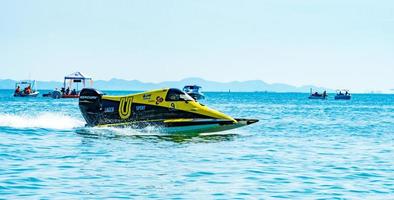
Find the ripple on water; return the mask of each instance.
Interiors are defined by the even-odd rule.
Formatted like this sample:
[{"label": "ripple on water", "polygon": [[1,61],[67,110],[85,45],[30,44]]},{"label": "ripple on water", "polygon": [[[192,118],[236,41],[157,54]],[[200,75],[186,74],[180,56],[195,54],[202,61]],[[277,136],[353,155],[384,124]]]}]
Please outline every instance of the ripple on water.
[{"label": "ripple on water", "polygon": [[56,100],[40,98],[25,101],[8,97],[0,99],[0,198],[61,199],[65,197],[72,199],[141,198],[198,199],[274,199],[278,198],[297,199],[391,199],[394,192],[394,100],[394,95],[354,95],[354,100],[348,102],[326,101],[308,101],[303,94],[244,93],[208,93],[205,104],[237,117],[256,118],[261,121],[251,126],[218,134],[198,135],[178,135],[164,134],[154,129],[139,131],[131,129],[109,129],[85,128],[83,119],[79,112],[77,100]]}]

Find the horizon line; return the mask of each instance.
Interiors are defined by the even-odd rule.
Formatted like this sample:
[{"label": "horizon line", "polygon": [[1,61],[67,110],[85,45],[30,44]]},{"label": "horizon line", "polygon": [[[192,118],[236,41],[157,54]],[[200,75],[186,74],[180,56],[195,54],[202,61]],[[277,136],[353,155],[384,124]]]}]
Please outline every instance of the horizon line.
[{"label": "horizon line", "polygon": [[[197,77],[186,77],[188,78],[183,78],[179,80],[170,80],[158,82],[146,82],[136,79],[131,80],[120,78],[112,78],[108,80],[104,80],[100,79],[96,80],[93,80],[93,83],[98,81],[109,82],[113,80],[118,80],[130,82],[131,81],[137,81],[143,84],[161,84],[167,82],[175,82],[173,83],[184,81],[188,79],[199,79],[203,81],[211,82],[216,83],[223,84],[242,83],[254,81],[257,81],[261,83],[267,84],[271,86],[279,84],[279,85],[283,85],[296,88],[297,89],[306,88],[323,90],[331,91],[331,93],[341,89],[332,89],[328,87],[321,86],[317,86],[312,84],[303,85],[299,86],[285,83],[272,83],[266,82],[262,80],[257,79],[241,81],[237,80],[225,82],[216,81],[208,80],[203,78]],[[363,90],[354,90],[353,94],[369,94],[373,93],[384,94],[391,94],[394,92],[394,88],[390,89],[385,90],[385,89]],[[299,93],[297,92],[286,91],[264,90],[248,90],[250,91],[234,90],[241,92],[264,92],[287,93]],[[41,82],[48,82],[61,83],[64,81],[46,80],[35,80]],[[17,82],[17,80],[11,78],[3,79],[0,78],[0,81],[7,81],[5,80],[12,81]],[[225,90],[204,90],[206,91],[219,92]],[[22,79],[18,81],[28,80],[33,80],[35,79]],[[125,90],[121,89],[121,91],[133,91],[131,90]],[[12,87],[8,89],[13,89]],[[304,92],[299,92],[302,93]]]}]

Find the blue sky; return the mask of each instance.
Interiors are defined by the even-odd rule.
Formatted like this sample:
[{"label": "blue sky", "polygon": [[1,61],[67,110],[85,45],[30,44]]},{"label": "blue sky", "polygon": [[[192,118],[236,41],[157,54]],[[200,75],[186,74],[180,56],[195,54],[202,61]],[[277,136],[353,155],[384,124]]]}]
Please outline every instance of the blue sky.
[{"label": "blue sky", "polygon": [[394,88],[394,1],[332,0],[280,0],[234,1],[228,0],[218,1],[214,0],[140,1],[100,1],[96,0],[88,1],[81,0],[45,1],[0,0],[0,78],[24,79],[30,77],[41,80],[62,80],[63,76],[74,71],[81,71],[97,79],[107,80],[112,78],[137,79],[142,81],[157,82],[168,80],[178,80],[188,77],[196,77],[223,82],[237,80],[261,80],[271,83],[285,83],[298,86],[311,84],[333,88],[348,88],[354,91],[387,90]]}]

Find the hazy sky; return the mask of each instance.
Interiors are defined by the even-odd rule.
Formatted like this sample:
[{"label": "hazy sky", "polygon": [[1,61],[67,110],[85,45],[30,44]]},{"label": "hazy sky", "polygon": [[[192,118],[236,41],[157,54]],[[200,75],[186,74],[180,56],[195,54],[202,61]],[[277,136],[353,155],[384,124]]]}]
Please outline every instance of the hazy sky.
[{"label": "hazy sky", "polygon": [[390,0],[373,1],[351,0],[241,0],[237,1],[195,0],[158,1],[141,0],[137,1],[97,0],[88,1],[80,0],[48,1],[0,0],[0,78],[25,79],[29,77],[41,80],[62,80],[63,76],[75,71],[80,71],[97,79],[107,80],[112,78],[137,79],[142,81],[157,82],[168,80],[178,80],[188,77],[200,77],[205,79],[223,82],[237,80],[262,80],[270,83],[279,82],[300,86],[310,84],[334,88],[348,88],[354,91],[386,90],[394,88],[394,1]]}]

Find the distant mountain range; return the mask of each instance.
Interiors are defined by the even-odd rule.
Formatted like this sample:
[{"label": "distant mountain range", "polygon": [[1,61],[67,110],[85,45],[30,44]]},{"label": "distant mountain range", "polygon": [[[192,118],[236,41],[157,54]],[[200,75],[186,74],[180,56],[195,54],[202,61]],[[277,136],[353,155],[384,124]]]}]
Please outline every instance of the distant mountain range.
[{"label": "distant mountain range", "polygon": [[[186,85],[194,84],[202,86],[204,91],[217,91],[248,92],[253,92],[257,91],[262,92],[309,92],[310,88],[319,91],[327,90],[327,92],[334,92],[334,90],[310,85],[299,87],[293,86],[291,85],[278,83],[270,84],[260,80],[221,82],[210,81],[199,78],[187,78],[179,81],[168,81],[157,83],[148,83],[135,80],[112,79],[107,81],[101,80],[94,81],[93,87],[102,90],[118,90],[141,91],[160,88],[166,88],[170,87],[181,88]],[[53,89],[62,87],[63,82],[47,81],[37,81],[37,85],[38,89]],[[0,79],[0,89],[14,89],[16,81],[8,79]]]}]

